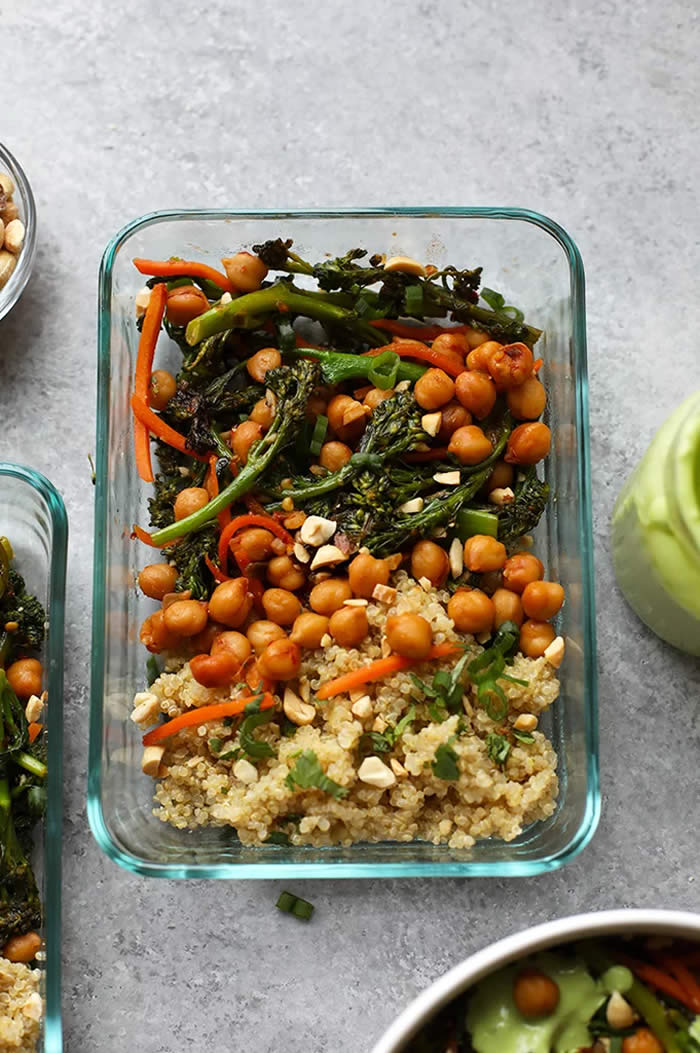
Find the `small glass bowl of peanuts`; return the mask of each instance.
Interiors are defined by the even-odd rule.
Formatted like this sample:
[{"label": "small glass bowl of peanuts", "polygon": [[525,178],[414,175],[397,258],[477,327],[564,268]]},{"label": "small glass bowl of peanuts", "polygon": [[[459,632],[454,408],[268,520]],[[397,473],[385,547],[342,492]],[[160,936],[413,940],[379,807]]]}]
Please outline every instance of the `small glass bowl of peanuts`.
[{"label": "small glass bowl of peanuts", "polygon": [[0,320],[8,313],[18,300],[26,286],[33,268],[36,249],[36,213],[34,199],[28,179],[18,162],[5,146],[0,142]]}]

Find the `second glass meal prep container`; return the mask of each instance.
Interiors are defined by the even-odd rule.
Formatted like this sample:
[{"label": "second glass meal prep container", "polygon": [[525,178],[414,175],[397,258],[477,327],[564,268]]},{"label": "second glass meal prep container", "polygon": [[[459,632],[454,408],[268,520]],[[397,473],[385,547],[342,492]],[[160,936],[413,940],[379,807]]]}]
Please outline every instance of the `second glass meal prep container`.
[{"label": "second glass meal prep container", "polygon": [[14,554],[12,566],[24,577],[28,591],[38,597],[47,612],[47,630],[41,656],[44,672],[44,686],[48,691],[48,704],[45,711],[47,743],[47,810],[44,820],[36,826],[34,838],[35,847],[32,859],[42,900],[44,920],[42,935],[44,940],[41,991],[45,1004],[43,1026],[36,1053],[62,1053],[61,1007],[61,884],[62,756],[64,616],[67,530],[66,514],[62,499],[50,482],[37,472],[14,464],[0,462],[0,533],[10,540]]},{"label": "second glass meal prep container", "polygon": [[[599,814],[596,663],[588,431],[583,262],[574,243],[561,227],[539,214],[519,209],[441,208],[390,208],[335,211],[252,212],[212,211],[153,213],[127,225],[106,248],[100,272],[97,467],[88,817],[98,843],[113,860],[140,874],[173,878],[210,877],[233,878],[529,875],[551,870],[573,858],[593,835]],[[190,832],[173,829],[152,814],[154,781],[141,772],[141,734],[129,719],[134,693],[144,688],[147,653],[138,638],[139,625],[154,606],[134,586],[139,569],[153,557],[129,536],[134,523],[148,526],[148,486],[139,480],[134,463],[130,402],[138,338],[133,297],[144,281],[132,264],[133,257],[199,259],[218,267],[220,258],[274,237],[293,238],[295,250],[312,261],[358,246],[388,255],[403,254],[437,265],[482,266],[484,283],[504,293],[544,334],[536,346],[545,363],[542,374],[548,391],[546,418],[553,435],[552,450],[543,467],[552,490],[548,509],[536,533],[535,550],[544,561],[548,578],[562,582],[568,599],[557,623],[568,644],[561,675],[561,697],[540,725],[551,738],[559,758],[560,795],[554,816],[531,826],[511,843],[488,839],[465,851],[426,843],[360,843],[347,847],[243,846],[232,829],[211,827]],[[178,354],[162,336],[156,363],[177,370]]]}]

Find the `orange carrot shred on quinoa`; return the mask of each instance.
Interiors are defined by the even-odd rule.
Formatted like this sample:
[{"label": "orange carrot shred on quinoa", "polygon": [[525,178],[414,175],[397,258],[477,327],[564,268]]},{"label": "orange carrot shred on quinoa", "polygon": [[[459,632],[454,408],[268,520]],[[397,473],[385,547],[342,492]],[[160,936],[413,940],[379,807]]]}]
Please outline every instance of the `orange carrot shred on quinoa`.
[{"label": "orange carrot shred on quinoa", "polygon": [[190,276],[204,278],[216,284],[221,290],[233,294],[237,292],[230,280],[226,275],[205,264],[194,261],[187,261],[175,258],[163,261],[135,258],[133,262],[139,272],[150,276],[165,277],[173,277]]},{"label": "orange carrot shred on quinoa", "polygon": [[29,743],[33,744],[43,729],[43,724],[35,722],[31,722],[28,726],[28,731]]},{"label": "orange carrot shred on quinoa", "polygon": [[318,700],[325,700],[334,696],[348,692],[353,689],[386,677],[424,661],[436,660],[450,656],[461,649],[456,645],[448,642],[432,646],[427,659],[416,659],[395,654],[375,661],[367,665],[329,681],[322,685],[317,694]]},{"label": "orange carrot shred on quinoa", "polygon": [[[258,695],[250,695],[245,697],[221,703],[196,708],[154,728],[143,736],[143,746],[150,746],[170,737],[185,728],[198,726],[242,713],[245,708]],[[260,706],[260,710],[269,709],[275,705],[275,699],[270,693],[264,693]]]}]

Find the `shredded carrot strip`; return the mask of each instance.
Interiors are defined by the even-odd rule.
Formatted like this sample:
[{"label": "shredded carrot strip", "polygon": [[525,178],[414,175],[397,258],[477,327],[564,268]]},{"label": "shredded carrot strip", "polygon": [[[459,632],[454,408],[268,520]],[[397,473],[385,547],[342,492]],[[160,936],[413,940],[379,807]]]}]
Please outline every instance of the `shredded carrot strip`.
[{"label": "shredded carrot strip", "polygon": [[452,377],[457,377],[467,368],[464,362],[428,347],[417,340],[400,340],[363,353],[368,356],[375,356],[386,351],[391,351],[402,357],[411,358],[428,363],[437,368],[441,369]]},{"label": "shredded carrot strip", "polygon": [[157,545],[153,542],[152,537],[149,533],[138,525],[134,524],[132,530],[131,537],[139,540],[143,543],[151,547],[158,548],[165,548],[176,544],[179,539],[175,539],[162,545]]},{"label": "shredded carrot strip", "polygon": [[266,514],[245,514],[235,517],[222,532],[219,539],[218,556],[223,571],[227,567],[229,544],[235,534],[240,530],[250,526],[261,526],[280,538],[288,545],[293,545],[293,537],[276,520]]},{"label": "shredded carrot strip", "polygon": [[666,969],[678,982],[686,992],[693,1009],[695,1012],[700,1013],[700,985],[686,965],[674,957],[664,957],[663,962]]},{"label": "shredded carrot strip", "polygon": [[[317,694],[318,699],[323,700],[345,693],[364,684],[385,678],[401,670],[417,664],[426,659],[415,659],[395,654],[375,661],[366,666],[355,670],[329,681],[322,685]],[[430,651],[427,660],[435,660],[447,657],[460,650],[455,644],[444,643],[433,646]]]},{"label": "shredded carrot strip", "polygon": [[669,995],[690,1008],[688,997],[681,984],[662,970],[650,964],[636,960],[618,952],[616,956],[618,960],[632,970],[638,977],[657,989]]},{"label": "shredded carrot strip", "polygon": [[544,364],[544,360],[540,357],[534,362],[533,367],[533,371],[536,375]]},{"label": "shredded carrot strip", "polygon": [[[134,395],[147,403],[150,380],[156,347],[166,303],[167,291],[165,285],[160,285],[152,292],[145,315],[139,341],[135,370]],[[134,422],[134,443],[136,467],[141,479],[146,482],[154,482],[151,458],[150,443],[148,429],[142,421],[135,417]]]},{"label": "shredded carrot strip", "polygon": [[224,291],[234,294],[236,290],[226,275],[207,265],[199,262],[174,259],[163,261],[150,260],[136,257],[133,262],[139,272],[150,276],[167,277],[190,276],[203,278],[211,281]]},{"label": "shredded carrot strip", "polygon": [[[242,712],[254,696],[243,697],[223,703],[200,707],[189,711],[153,729],[143,736],[143,742],[144,746],[152,745],[172,736],[181,730],[188,727],[197,727],[209,722],[216,721],[228,716],[235,716]],[[268,709],[275,705],[275,699],[271,694],[265,693],[259,709]]]},{"label": "shredded carrot strip", "polygon": [[230,580],[228,575],[221,571],[221,569],[213,563],[209,556],[205,554],[205,563],[211,574],[219,583]]},{"label": "shredded carrot strip", "polygon": [[197,460],[205,462],[207,457],[194,452],[187,447],[185,437],[165,423],[147,404],[145,400],[135,394],[132,396],[131,403],[135,416],[147,427],[149,431],[168,445]]},{"label": "shredded carrot strip", "polygon": [[462,333],[471,331],[472,327],[467,325],[451,326],[443,326],[437,325],[425,326],[405,324],[400,322],[387,319],[378,319],[370,322],[373,327],[389,332],[403,339],[433,340],[445,333]]},{"label": "shredded carrot strip", "polygon": [[31,722],[28,727],[28,731],[29,743],[33,744],[43,729],[43,725],[41,723]]}]

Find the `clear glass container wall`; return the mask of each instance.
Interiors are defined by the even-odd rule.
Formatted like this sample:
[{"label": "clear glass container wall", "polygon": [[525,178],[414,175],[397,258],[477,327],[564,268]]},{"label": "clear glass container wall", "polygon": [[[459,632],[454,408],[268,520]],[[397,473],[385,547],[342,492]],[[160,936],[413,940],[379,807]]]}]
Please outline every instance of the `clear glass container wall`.
[{"label": "clear glass container wall", "polygon": [[[264,213],[211,212],[149,215],[127,227],[105,251],[100,286],[98,437],[89,816],[97,841],[114,860],[137,872],[166,877],[236,877],[532,874],[559,866],[582,848],[595,828],[599,811],[594,613],[587,426],[584,284],[582,264],[575,246],[563,229],[536,214],[518,210],[478,209],[391,209],[354,212]],[[138,640],[138,627],[150,608],[134,587],[135,575],[148,554],[128,537],[133,523],[147,524],[147,487],[140,482],[134,466],[129,401],[138,336],[134,321],[134,294],[144,281],[133,268],[132,257],[166,258],[173,254],[216,264],[221,256],[275,236],[293,237],[297,252],[313,260],[360,245],[372,251],[406,254],[434,264],[482,265],[486,284],[526,311],[528,319],[546,331],[538,348],[544,359],[554,446],[545,468],[553,494],[548,514],[538,530],[536,545],[551,577],[566,586],[567,602],[560,623],[569,645],[562,671],[562,698],[544,725],[558,750],[561,790],[556,813],[547,822],[535,824],[510,844],[489,839],[466,851],[416,842],[408,844],[383,843],[327,848],[240,845],[229,830],[210,828],[188,834],[165,825],[152,815],[153,783],[140,772],[141,737],[128,719],[133,694],[144,686],[146,653]],[[167,352],[164,339],[158,362],[177,364],[177,348]]]},{"label": "clear glass container wall", "polygon": [[37,595],[48,613],[48,628],[43,652],[44,684],[49,696],[47,711],[48,765],[48,804],[46,818],[36,839],[35,864],[44,906],[44,936],[46,957],[42,982],[46,1008],[42,1038],[38,1048],[47,1053],[60,1053],[62,1047],[61,1024],[61,882],[62,754],[63,640],[67,528],[66,515],[62,500],[52,485],[42,476],[29,469],[0,462],[0,533],[11,540],[15,556],[14,565],[25,578],[29,591]]}]

